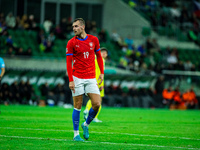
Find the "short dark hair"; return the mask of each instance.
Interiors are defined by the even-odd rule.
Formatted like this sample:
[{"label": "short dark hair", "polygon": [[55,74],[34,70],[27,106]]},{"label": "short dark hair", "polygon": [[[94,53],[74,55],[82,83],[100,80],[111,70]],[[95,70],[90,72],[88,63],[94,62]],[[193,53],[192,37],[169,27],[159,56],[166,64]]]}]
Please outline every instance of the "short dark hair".
[{"label": "short dark hair", "polygon": [[103,47],[99,49],[102,51],[106,51],[108,54],[108,52],[107,48]]},{"label": "short dark hair", "polygon": [[85,25],[85,22],[83,18],[76,18],[73,22],[79,21],[81,24],[81,25]]}]

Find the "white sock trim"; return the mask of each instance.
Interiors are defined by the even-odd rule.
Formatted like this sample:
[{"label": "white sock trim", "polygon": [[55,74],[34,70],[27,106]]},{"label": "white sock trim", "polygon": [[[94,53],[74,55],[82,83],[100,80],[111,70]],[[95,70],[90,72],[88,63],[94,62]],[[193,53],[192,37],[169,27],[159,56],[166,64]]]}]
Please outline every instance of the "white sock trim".
[{"label": "white sock trim", "polygon": [[83,125],[88,127],[89,126],[86,122],[86,121],[83,123],[85,124]]},{"label": "white sock trim", "polygon": [[79,136],[79,130],[74,130],[74,136],[75,138],[78,134]]},{"label": "white sock trim", "polygon": [[82,110],[80,109],[74,108],[75,110],[80,111]]}]

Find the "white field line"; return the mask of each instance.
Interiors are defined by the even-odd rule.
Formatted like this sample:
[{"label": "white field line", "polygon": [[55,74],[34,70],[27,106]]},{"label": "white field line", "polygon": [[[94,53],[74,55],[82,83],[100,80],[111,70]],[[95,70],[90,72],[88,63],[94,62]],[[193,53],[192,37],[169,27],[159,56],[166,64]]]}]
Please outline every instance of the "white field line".
[{"label": "white field line", "polygon": [[[87,143],[96,143],[101,144],[116,145],[132,146],[148,147],[153,147],[162,148],[167,149],[165,148],[176,149],[187,149],[200,150],[200,149],[196,148],[179,147],[171,146],[154,145],[144,144],[139,144],[125,143],[121,143],[105,142],[100,142],[88,141],[84,141]],[[60,141],[71,141],[72,143],[72,140],[62,139],[46,138],[34,137],[30,137],[16,136],[0,135],[0,137],[9,138],[27,139],[38,140],[45,140]]]},{"label": "white field line", "polygon": [[[124,135],[135,136],[148,137],[152,137],[165,138],[178,139],[191,140],[195,140],[199,141],[200,139],[191,138],[185,137],[180,137],[166,136],[152,135],[136,134],[127,133],[111,132],[102,132],[90,131],[91,133],[104,134],[113,134]],[[48,129],[43,129],[27,128],[21,128],[5,127],[0,127],[0,128],[5,129],[25,130],[30,130],[45,131],[49,131],[64,132],[73,132],[73,130],[64,130]],[[82,132],[81,130],[80,132]]]}]

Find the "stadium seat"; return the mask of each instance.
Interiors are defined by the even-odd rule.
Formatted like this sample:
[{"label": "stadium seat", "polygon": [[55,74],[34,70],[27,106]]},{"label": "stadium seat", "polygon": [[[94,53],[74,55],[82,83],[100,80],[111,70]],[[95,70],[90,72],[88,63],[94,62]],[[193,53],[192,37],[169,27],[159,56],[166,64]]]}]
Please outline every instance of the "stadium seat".
[{"label": "stadium seat", "polygon": [[151,35],[151,28],[149,27],[143,27],[142,30],[142,35],[146,37]]}]

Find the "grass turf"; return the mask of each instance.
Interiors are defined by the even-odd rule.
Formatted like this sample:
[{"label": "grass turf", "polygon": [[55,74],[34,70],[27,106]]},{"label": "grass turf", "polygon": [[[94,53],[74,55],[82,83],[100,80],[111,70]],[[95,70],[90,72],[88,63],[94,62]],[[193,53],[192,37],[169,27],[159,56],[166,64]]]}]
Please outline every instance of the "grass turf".
[{"label": "grass turf", "polygon": [[[14,149],[12,150],[20,149],[27,150],[43,149],[41,150],[50,149],[75,149],[73,150],[82,149],[92,149],[90,150],[99,149],[115,149],[119,150],[136,149],[160,149],[164,150],[179,149],[200,149],[200,111],[196,110],[179,111],[175,110],[172,111],[164,109],[157,109],[153,110],[149,109],[121,108],[103,108],[100,114],[99,119],[103,120],[103,123],[91,123],[90,128],[89,126],[90,138],[85,142],[76,142],[72,141],[73,137],[72,114],[73,109],[66,109],[59,107],[53,107],[21,106],[15,105],[7,106],[1,105],[0,108],[1,112],[0,117],[0,150]],[[83,121],[83,115],[81,112],[80,121],[80,125]],[[83,133],[81,127],[79,127],[81,138]]]}]

